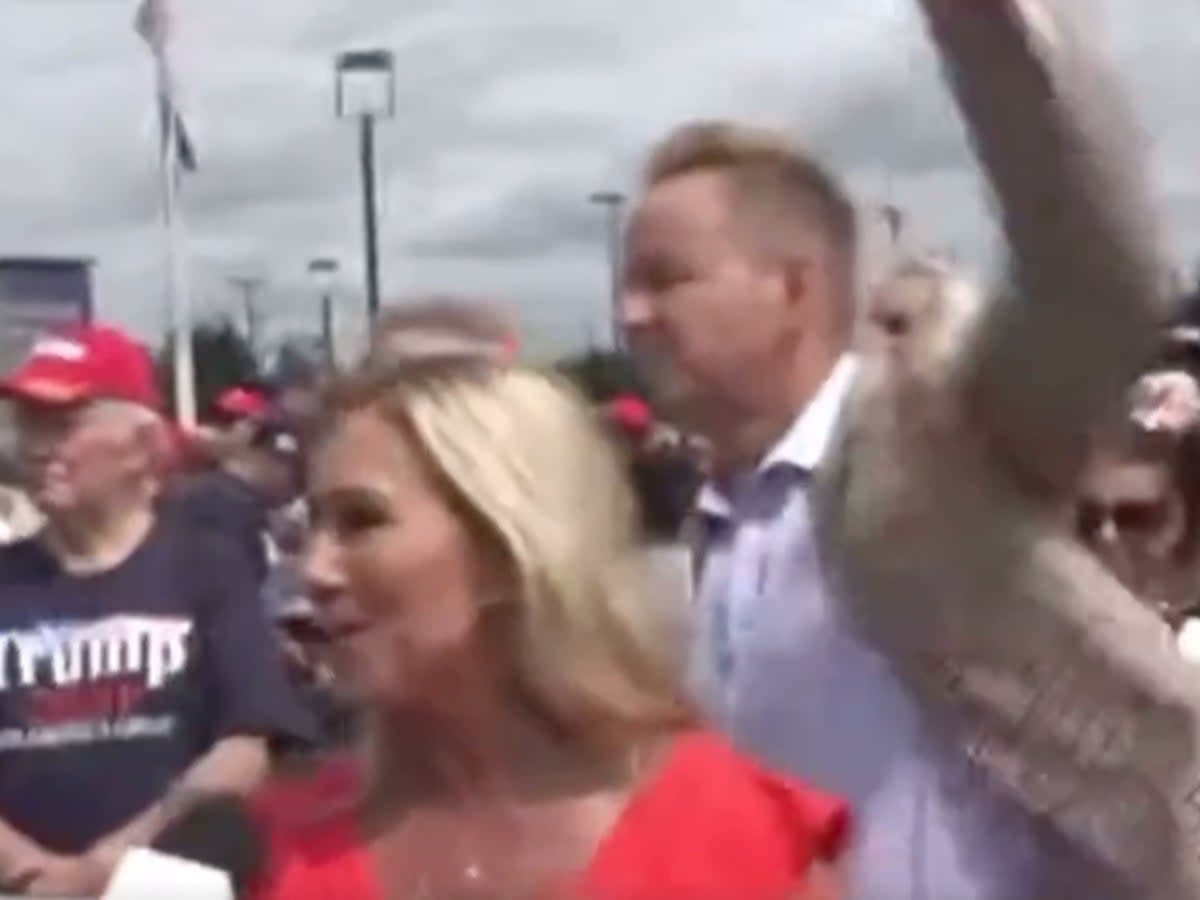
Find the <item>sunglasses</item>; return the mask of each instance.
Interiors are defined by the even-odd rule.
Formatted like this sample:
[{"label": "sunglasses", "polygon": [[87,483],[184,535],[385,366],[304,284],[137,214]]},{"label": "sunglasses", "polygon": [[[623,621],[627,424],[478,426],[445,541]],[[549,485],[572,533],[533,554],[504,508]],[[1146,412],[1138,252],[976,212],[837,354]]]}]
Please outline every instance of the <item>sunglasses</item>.
[{"label": "sunglasses", "polygon": [[1077,523],[1080,533],[1089,536],[1095,535],[1106,525],[1110,524],[1120,535],[1144,535],[1157,530],[1165,524],[1168,516],[1168,503],[1164,500],[1138,501],[1120,501],[1106,504],[1086,498],[1077,505]]}]

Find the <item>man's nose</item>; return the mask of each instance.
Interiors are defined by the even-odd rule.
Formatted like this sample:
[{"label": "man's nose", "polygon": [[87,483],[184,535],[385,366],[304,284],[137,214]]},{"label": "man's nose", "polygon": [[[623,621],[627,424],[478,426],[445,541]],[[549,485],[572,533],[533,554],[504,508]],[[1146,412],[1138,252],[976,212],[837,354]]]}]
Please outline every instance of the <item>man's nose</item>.
[{"label": "man's nose", "polygon": [[625,334],[635,333],[645,330],[653,322],[653,310],[651,301],[646,292],[636,286],[625,286],[621,292],[618,309],[618,316],[620,327]]},{"label": "man's nose", "polygon": [[1117,547],[1121,542],[1121,533],[1111,515],[1105,517],[1097,530],[1097,535],[1098,541],[1102,546],[1109,547]]}]

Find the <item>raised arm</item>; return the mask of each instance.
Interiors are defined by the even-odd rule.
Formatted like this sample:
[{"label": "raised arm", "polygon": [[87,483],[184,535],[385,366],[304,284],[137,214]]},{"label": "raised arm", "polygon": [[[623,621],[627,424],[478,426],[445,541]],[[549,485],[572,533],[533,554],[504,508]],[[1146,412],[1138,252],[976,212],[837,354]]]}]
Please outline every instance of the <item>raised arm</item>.
[{"label": "raised arm", "polygon": [[1082,461],[1088,431],[1116,406],[1152,349],[1156,330],[1165,311],[1157,220],[1152,210],[1141,136],[1097,49],[1048,11],[1048,0],[920,0],[973,144],[993,192],[1008,248],[1010,283],[989,309],[965,357],[963,388],[968,408],[978,412],[991,439],[1040,489],[1056,491],[1073,484]]}]

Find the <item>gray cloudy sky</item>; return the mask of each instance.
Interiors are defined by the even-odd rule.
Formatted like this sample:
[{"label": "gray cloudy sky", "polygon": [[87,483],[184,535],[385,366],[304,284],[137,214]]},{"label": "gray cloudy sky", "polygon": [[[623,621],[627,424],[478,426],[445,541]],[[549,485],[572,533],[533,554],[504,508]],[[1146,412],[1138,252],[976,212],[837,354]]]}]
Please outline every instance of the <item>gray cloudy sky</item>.
[{"label": "gray cloudy sky", "polygon": [[[354,130],[332,118],[332,54],[345,48],[380,45],[398,53],[399,112],[381,131],[383,277],[386,295],[437,289],[483,291],[511,302],[540,348],[561,347],[604,335],[606,287],[601,213],[585,200],[595,188],[630,184],[639,155],[661,130],[686,117],[730,114],[789,127],[838,165],[865,204],[887,198],[908,208],[923,241],[952,244],[970,258],[983,259],[991,237],[959,128],[935,81],[932,58],[905,0],[176,0],[176,65],[202,168],[187,184],[186,212],[196,305],[203,314],[237,310],[227,277],[253,270],[270,279],[262,304],[273,333],[315,329],[316,311],[303,269],[313,255],[334,255],[344,263],[342,328],[355,331],[361,307],[360,219]],[[0,0],[0,253],[68,253],[97,257],[100,313],[152,337],[164,323],[150,61],[131,25],[134,0]],[[1194,0],[1107,0],[1106,32],[1156,143],[1158,177],[1181,259],[1200,254],[1200,106],[1194,88],[1200,53],[1200,5]]]}]

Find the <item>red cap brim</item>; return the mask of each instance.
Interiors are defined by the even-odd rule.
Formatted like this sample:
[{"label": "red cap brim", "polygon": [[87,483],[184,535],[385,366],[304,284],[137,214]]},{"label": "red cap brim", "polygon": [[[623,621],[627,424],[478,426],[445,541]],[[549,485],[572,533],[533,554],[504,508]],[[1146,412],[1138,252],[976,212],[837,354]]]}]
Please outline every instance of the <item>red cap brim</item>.
[{"label": "red cap brim", "polygon": [[49,406],[64,406],[73,405],[91,399],[91,391],[87,385],[58,378],[54,378],[33,372],[19,371],[9,378],[0,380],[0,395],[15,401],[33,403]]}]

